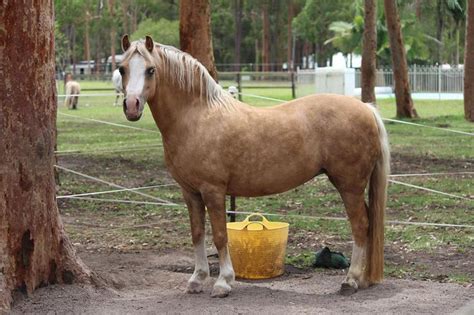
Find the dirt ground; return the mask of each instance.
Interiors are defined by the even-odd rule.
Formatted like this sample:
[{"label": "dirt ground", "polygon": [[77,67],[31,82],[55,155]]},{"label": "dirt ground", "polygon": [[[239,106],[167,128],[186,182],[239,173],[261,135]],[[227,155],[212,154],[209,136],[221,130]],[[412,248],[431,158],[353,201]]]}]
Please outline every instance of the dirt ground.
[{"label": "dirt ground", "polygon": [[[402,242],[386,244],[385,254],[386,262],[393,266],[400,266],[406,272],[402,274],[393,273],[381,284],[347,297],[338,294],[339,287],[345,276],[345,271],[300,269],[288,265],[284,276],[263,281],[237,280],[229,297],[222,299],[214,299],[209,296],[218,271],[217,258],[210,257],[211,275],[202,294],[190,295],[185,293],[186,283],[193,269],[193,261],[188,228],[175,225],[178,214],[168,211],[152,216],[145,216],[149,243],[131,243],[131,232],[114,229],[135,222],[136,217],[126,214],[111,216],[116,209],[106,204],[93,216],[65,201],[60,201],[59,205],[69,234],[83,261],[109,284],[107,288],[76,285],[57,285],[41,288],[30,297],[17,293],[12,314],[232,314],[254,313],[267,314],[339,314],[344,313],[359,314],[449,314],[457,311],[461,314],[474,314],[474,287],[470,284],[453,283],[448,275],[454,271],[471,277],[474,273],[474,251],[468,250],[461,252],[449,244],[431,251],[409,251]],[[392,168],[394,173],[423,172],[438,170],[449,171],[470,170],[474,164],[472,160],[445,160],[433,158],[416,159],[406,155],[392,154]],[[290,234],[288,250],[297,253],[302,250],[300,243],[313,249],[312,243],[325,244],[336,250],[349,254],[352,246],[349,242],[315,233]],[[60,164],[89,173],[95,164],[120,173],[130,160],[103,160],[64,158]],[[154,178],[138,165],[133,165],[132,169],[140,175],[123,184],[129,187],[143,186],[142,178]],[[164,169],[158,167],[159,176],[171,180]],[[165,228],[161,234],[159,227]]]},{"label": "dirt ground", "polygon": [[451,283],[387,279],[381,284],[359,292],[349,297],[339,295],[337,291],[344,276],[342,271],[326,271],[300,270],[289,266],[284,276],[264,281],[236,281],[230,296],[223,299],[210,298],[210,294],[217,271],[217,258],[210,258],[212,276],[206,283],[203,294],[189,295],[185,293],[186,282],[193,268],[193,260],[190,253],[175,251],[158,252],[149,250],[130,253],[108,252],[82,252],[81,257],[101,277],[108,280],[111,286],[107,289],[76,285],[58,285],[41,288],[31,297],[17,296],[12,312],[14,314],[198,314],[242,314],[246,313],[275,314],[314,314],[318,313],[331,314],[349,313],[408,314],[420,313],[427,314],[448,314],[458,311],[459,314],[474,314],[474,289],[471,284],[463,286]]}]

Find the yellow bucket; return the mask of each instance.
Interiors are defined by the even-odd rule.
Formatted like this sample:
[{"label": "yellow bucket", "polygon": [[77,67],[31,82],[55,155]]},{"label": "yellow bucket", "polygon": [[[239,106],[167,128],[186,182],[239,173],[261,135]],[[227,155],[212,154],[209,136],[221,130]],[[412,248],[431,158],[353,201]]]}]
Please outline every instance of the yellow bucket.
[{"label": "yellow bucket", "polygon": [[[284,263],[288,234],[289,224],[282,222],[269,222],[262,214],[254,213],[248,216],[244,221],[227,223],[227,230],[229,242],[229,249],[231,258],[236,276],[240,278],[251,279],[263,279],[275,277],[284,273]],[[255,216],[261,217],[261,221],[250,221],[249,219]]]}]

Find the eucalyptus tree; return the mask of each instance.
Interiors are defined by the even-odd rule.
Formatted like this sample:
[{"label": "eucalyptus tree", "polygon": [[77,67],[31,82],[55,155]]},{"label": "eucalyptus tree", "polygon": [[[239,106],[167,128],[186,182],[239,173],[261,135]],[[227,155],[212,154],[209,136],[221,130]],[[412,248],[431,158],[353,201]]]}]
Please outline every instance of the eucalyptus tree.
[{"label": "eucalyptus tree", "polygon": [[392,67],[394,76],[397,111],[397,117],[413,118],[418,117],[416,110],[415,110],[411,96],[408,78],[408,68],[405,49],[402,35],[399,15],[396,0],[384,0],[385,15],[390,42],[392,61]]},{"label": "eucalyptus tree", "polygon": [[[88,282],[92,281],[92,273],[76,255],[73,246],[65,233],[56,202],[56,193],[54,177],[54,148],[56,140],[56,91],[54,77],[54,14],[52,1],[3,2],[0,5],[0,27],[3,31],[2,42],[6,33],[11,38],[6,45],[0,45],[0,67],[2,71],[0,89],[11,102],[0,102],[0,149],[0,196],[0,276],[0,313],[2,314],[10,308],[13,291],[31,293],[38,287],[56,283]],[[24,55],[19,59],[19,51]],[[34,81],[34,89],[30,86]]]}]

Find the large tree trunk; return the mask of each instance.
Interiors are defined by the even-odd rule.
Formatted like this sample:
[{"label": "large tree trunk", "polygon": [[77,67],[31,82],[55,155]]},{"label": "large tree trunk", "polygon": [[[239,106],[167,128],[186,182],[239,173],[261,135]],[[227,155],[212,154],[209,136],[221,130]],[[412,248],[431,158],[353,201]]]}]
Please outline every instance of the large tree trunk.
[{"label": "large tree trunk", "polygon": [[467,10],[466,31],[465,40],[465,48],[464,69],[465,73],[464,80],[464,100],[465,118],[469,121],[474,122],[474,0],[469,0],[467,4],[468,5]]},{"label": "large tree trunk", "polygon": [[212,77],[217,78],[217,71],[215,67],[214,60],[210,22],[210,7],[209,0],[180,0],[180,45],[182,50],[190,54],[204,65],[207,69]]},{"label": "large tree trunk", "polygon": [[372,103],[376,102],[375,90],[376,78],[376,59],[377,41],[376,18],[376,0],[364,0],[364,22],[363,45],[361,72],[361,98],[363,102]]},{"label": "large tree trunk", "polygon": [[234,0],[234,10],[235,30],[234,53],[234,71],[239,72],[240,72],[241,54],[241,50],[242,28],[242,22],[243,4],[243,0]]},{"label": "large tree trunk", "polygon": [[12,291],[18,289],[29,294],[37,287],[52,283],[69,283],[77,281],[90,282],[90,272],[76,256],[75,252],[63,229],[55,198],[55,185],[53,168],[54,156],[56,112],[56,94],[54,76],[54,39],[53,1],[1,1],[0,8],[0,66],[2,76],[0,87],[4,98],[0,105],[0,161],[0,276],[0,312],[9,308],[12,301]]},{"label": "large tree trunk", "polygon": [[396,3],[396,0],[384,0],[385,13],[388,32],[389,36],[392,61],[392,66],[395,84],[395,90],[397,109],[397,117],[413,118],[418,116],[413,104],[410,92],[410,88],[408,78],[408,68],[406,56],[406,52],[404,47],[398,11]]}]

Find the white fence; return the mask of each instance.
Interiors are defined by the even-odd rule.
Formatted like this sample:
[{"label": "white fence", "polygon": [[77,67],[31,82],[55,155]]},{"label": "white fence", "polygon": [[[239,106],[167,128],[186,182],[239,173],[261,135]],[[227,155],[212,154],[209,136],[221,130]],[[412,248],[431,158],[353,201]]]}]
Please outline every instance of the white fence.
[{"label": "white fence", "polygon": [[[420,96],[439,95],[439,98],[452,98],[457,99],[462,98],[464,79],[464,70],[460,68],[443,69],[442,67],[432,66],[418,66],[414,65],[409,68],[409,79],[411,92]],[[297,72],[296,89],[296,93],[298,97],[318,92],[317,81],[318,72],[323,68],[318,68],[315,70],[300,70]],[[387,68],[385,69],[378,69],[376,75],[376,93],[389,94],[393,94],[394,84],[394,79],[392,69]],[[354,95],[360,95],[361,79],[361,74],[360,69],[355,69],[354,75],[355,87]]]},{"label": "white fence", "polygon": [[[464,70],[461,68],[457,68],[443,69],[442,67],[430,66],[418,66],[414,65],[409,68],[409,78],[411,91],[415,93],[462,93],[463,91]],[[392,69],[378,69],[376,77],[376,86],[394,87],[394,82]],[[360,88],[360,69],[356,69],[356,88]]]}]

